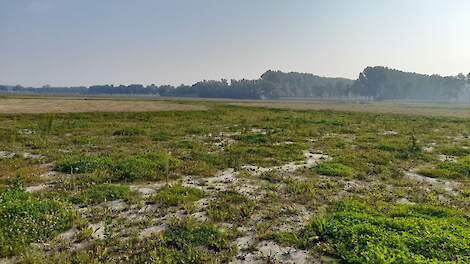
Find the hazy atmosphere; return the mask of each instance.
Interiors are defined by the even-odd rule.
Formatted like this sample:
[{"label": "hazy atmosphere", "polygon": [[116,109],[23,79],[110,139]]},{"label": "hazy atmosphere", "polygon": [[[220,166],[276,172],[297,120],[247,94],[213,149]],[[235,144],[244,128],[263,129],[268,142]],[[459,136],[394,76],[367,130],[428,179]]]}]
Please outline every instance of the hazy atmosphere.
[{"label": "hazy atmosphere", "polygon": [[256,1],[250,0],[228,1],[146,1],[105,0],[101,1],[83,0],[0,0],[0,84],[32,86],[52,85],[61,86],[108,84],[191,84],[204,79],[240,78],[255,79],[268,69],[314,73],[321,76],[339,76],[355,79],[366,66],[382,65],[407,71],[430,74],[453,75],[462,72],[468,73],[470,64],[470,15],[470,2],[457,0],[445,1],[416,0],[382,1],[369,0],[355,1]]}]

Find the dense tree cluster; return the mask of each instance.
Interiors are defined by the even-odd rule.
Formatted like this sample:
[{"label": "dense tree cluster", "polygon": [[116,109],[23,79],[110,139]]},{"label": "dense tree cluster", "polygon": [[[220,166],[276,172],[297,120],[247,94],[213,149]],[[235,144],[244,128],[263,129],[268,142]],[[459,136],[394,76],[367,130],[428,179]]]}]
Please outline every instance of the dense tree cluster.
[{"label": "dense tree cluster", "polygon": [[0,93],[58,94],[91,95],[147,95],[179,97],[224,98],[247,99],[307,98],[367,98],[377,100],[426,100],[459,101],[470,102],[470,75],[460,74],[456,76],[443,77],[438,75],[428,75],[406,72],[377,66],[379,67],[368,67],[361,73],[356,81],[343,78],[328,78],[306,73],[273,71],[269,70],[256,80],[206,80],[198,82],[190,86],[186,85],[175,86],[167,85],[153,85],[144,86],[139,84],[123,85],[96,85],[88,87],[54,87],[46,86],[39,88],[29,87],[0,85]]},{"label": "dense tree cluster", "polygon": [[411,100],[431,100],[454,101],[463,101],[470,102],[470,74],[466,75],[460,74],[454,77],[452,76],[443,77],[438,75],[428,75],[415,73],[405,72],[384,67],[367,67],[359,76],[358,80],[355,81],[351,89],[351,93],[356,95],[369,97],[378,100],[392,99]]},{"label": "dense tree cluster", "polygon": [[298,73],[296,72],[284,73],[280,71],[267,71],[261,76],[261,80],[271,83],[279,97],[294,97],[327,98],[338,98],[351,96],[350,92],[350,88],[353,84],[353,80],[342,78],[328,78],[306,73]]}]

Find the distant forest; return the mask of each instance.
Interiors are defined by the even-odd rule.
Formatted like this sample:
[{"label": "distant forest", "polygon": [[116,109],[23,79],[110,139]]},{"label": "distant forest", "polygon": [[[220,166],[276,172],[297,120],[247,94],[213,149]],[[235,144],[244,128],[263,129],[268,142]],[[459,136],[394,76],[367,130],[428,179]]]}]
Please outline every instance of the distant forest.
[{"label": "distant forest", "polygon": [[340,99],[395,100],[426,100],[470,102],[470,74],[466,75],[462,74],[455,76],[428,75],[401,71],[384,67],[379,66],[375,67],[368,67],[361,72],[357,80],[323,77],[307,73],[272,71],[270,70],[261,75],[260,79],[252,80],[204,80],[191,85],[181,85],[176,87],[169,85],[153,85],[144,86],[139,84],[125,85],[98,85],[87,87],[29,87],[0,85],[0,93],[46,94],[69,95],[132,95],[178,97],[223,98],[246,99],[311,98],[324,99]]}]

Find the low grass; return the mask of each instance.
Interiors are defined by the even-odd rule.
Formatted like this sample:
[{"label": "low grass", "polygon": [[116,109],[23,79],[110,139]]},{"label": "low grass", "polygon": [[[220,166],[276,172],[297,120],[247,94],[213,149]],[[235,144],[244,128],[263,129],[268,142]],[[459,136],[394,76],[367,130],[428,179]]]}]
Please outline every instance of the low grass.
[{"label": "low grass", "polygon": [[237,251],[236,245],[232,244],[227,234],[217,229],[214,225],[198,223],[189,219],[184,219],[180,221],[174,221],[170,224],[168,229],[158,236],[147,240],[143,246],[137,250],[137,254],[134,257],[133,261],[137,263],[226,263]]},{"label": "low grass", "polygon": [[128,186],[109,184],[102,184],[98,185],[95,185],[81,192],[79,196],[79,200],[83,203],[87,205],[91,205],[98,204],[103,202],[116,200],[121,199],[129,199],[132,193]]},{"label": "low grass", "polygon": [[123,128],[116,130],[113,132],[113,136],[134,136],[146,134],[144,130],[132,127],[127,127],[129,128]]},{"label": "low grass", "polygon": [[53,199],[41,199],[34,196],[19,189],[11,189],[0,192],[0,256],[3,257],[22,253],[30,243],[37,242],[44,242],[59,233],[71,227],[74,218],[76,214],[75,211],[71,205],[62,201]]},{"label": "low grass", "polygon": [[452,156],[463,156],[470,155],[470,148],[464,148],[459,146],[455,146],[451,145],[452,146],[444,146],[437,149],[437,151],[441,153],[442,154]]},{"label": "low grass", "polygon": [[242,135],[235,137],[236,139],[249,144],[263,144],[268,142],[268,136],[265,134],[258,133],[256,134],[250,134]]},{"label": "low grass", "polygon": [[256,201],[249,198],[244,195],[238,193],[233,191],[228,191],[226,192],[221,192],[216,199],[210,202],[207,208],[207,213],[212,220],[217,221],[226,221],[236,223],[244,222],[251,216],[254,211],[256,207]]},{"label": "low grass", "polygon": [[428,177],[439,178],[462,179],[470,179],[470,156],[464,156],[459,158],[456,162],[448,161],[439,163],[435,168],[424,168],[417,171],[417,173]]},{"label": "low grass", "polygon": [[194,202],[204,197],[204,192],[197,188],[185,187],[179,184],[175,185],[167,185],[161,188],[158,193],[152,196],[149,201],[153,202],[157,202],[163,205],[168,206],[176,206]]},{"label": "low grass", "polygon": [[300,248],[313,248],[327,250],[347,263],[466,263],[470,261],[470,222],[468,216],[458,211],[439,207],[423,205],[396,205],[384,203],[374,206],[355,200],[344,200],[334,205],[332,212],[325,216],[315,216],[303,231],[299,233],[280,233],[273,236],[281,243],[293,245]]},{"label": "low grass", "polygon": [[325,162],[312,167],[312,172],[323,175],[329,176],[350,177],[354,175],[355,173],[354,169],[350,167],[340,163],[334,162]]},{"label": "low grass", "polygon": [[125,181],[129,182],[137,180],[160,180],[165,179],[180,166],[180,160],[177,159],[162,153],[153,152],[133,156],[125,158],[121,158],[108,156],[74,156],[66,158],[58,162],[54,170],[67,173],[90,173],[98,171],[104,171],[111,181]]}]

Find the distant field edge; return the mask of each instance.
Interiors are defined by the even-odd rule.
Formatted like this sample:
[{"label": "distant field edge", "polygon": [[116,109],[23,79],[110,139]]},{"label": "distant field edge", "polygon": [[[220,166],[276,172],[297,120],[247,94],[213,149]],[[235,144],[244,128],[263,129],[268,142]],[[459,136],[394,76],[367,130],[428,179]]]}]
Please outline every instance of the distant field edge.
[{"label": "distant field edge", "polygon": [[118,100],[103,98],[96,100],[91,100],[87,98],[69,97],[41,97],[15,98],[9,97],[7,98],[0,98],[0,114],[21,114],[44,113],[70,113],[93,112],[147,112],[170,111],[201,111],[208,110],[208,106],[176,102],[171,102],[159,100],[158,101],[138,100]]}]

